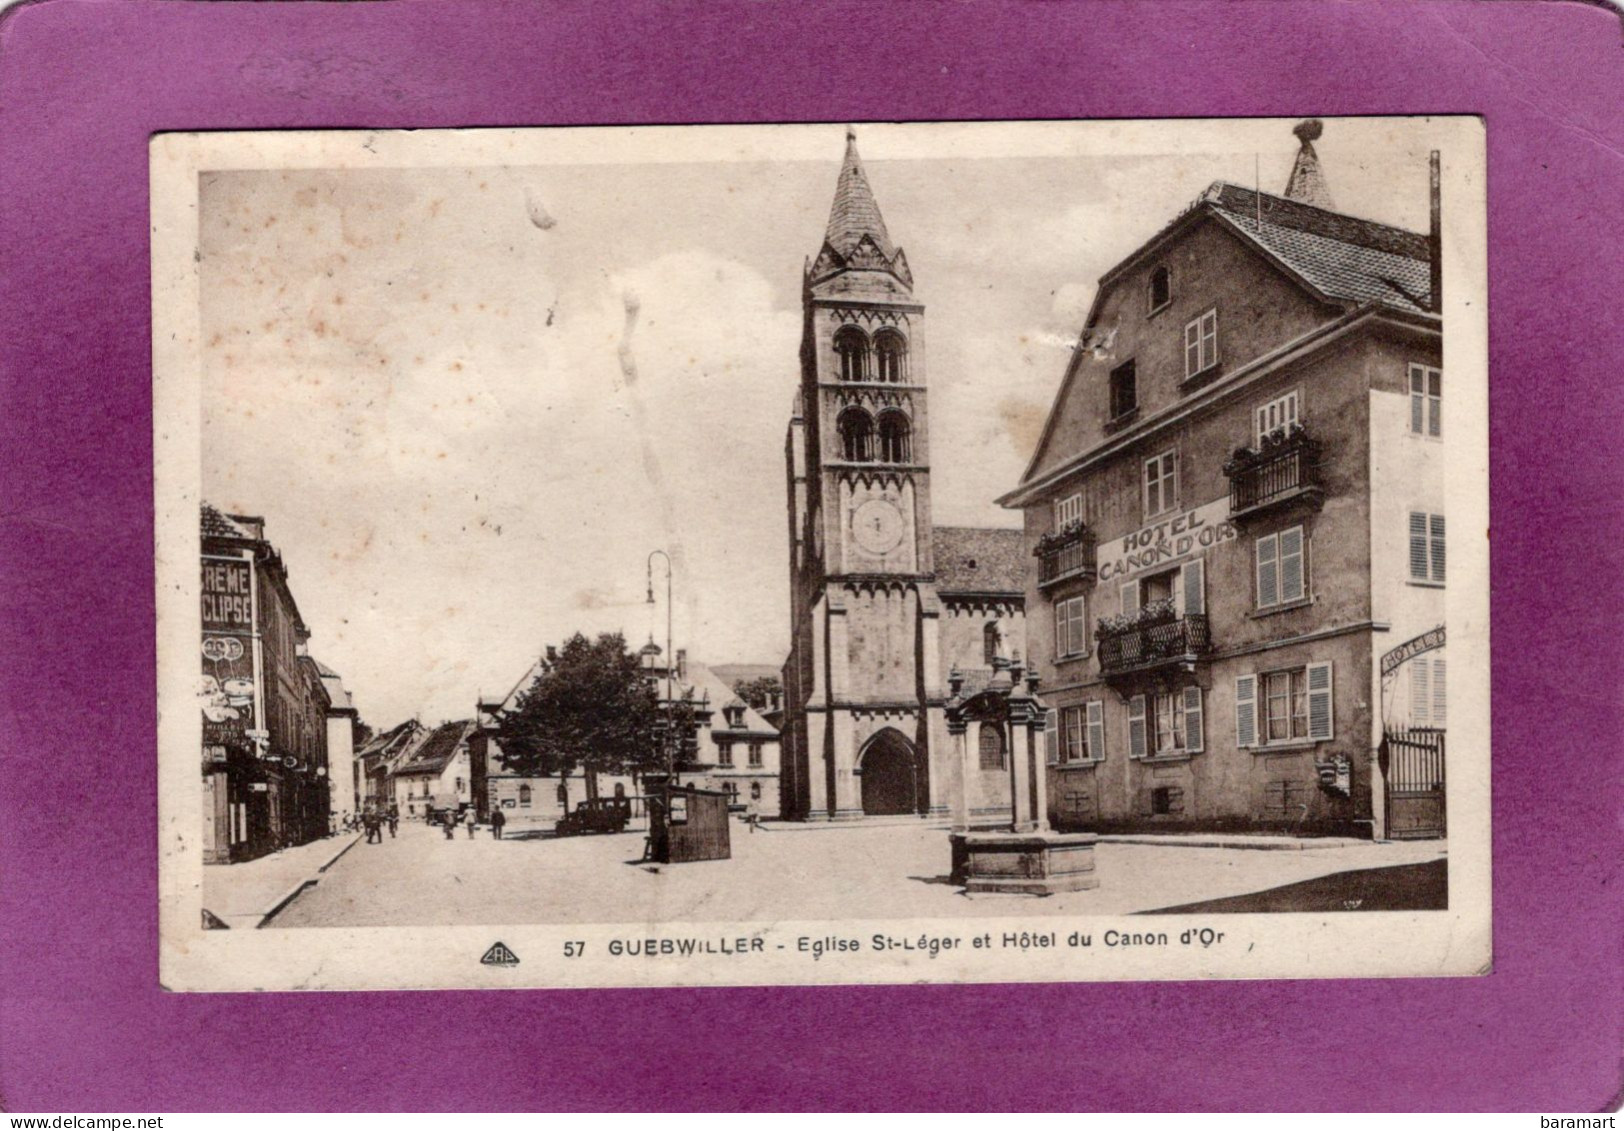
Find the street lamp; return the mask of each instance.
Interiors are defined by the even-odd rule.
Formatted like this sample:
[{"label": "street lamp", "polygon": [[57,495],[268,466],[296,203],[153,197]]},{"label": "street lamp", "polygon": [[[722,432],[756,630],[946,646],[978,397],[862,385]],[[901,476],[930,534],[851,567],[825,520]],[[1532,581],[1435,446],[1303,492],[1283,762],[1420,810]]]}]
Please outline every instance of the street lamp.
[{"label": "street lamp", "polygon": [[[666,669],[666,683],[665,706],[667,725],[663,733],[662,742],[667,774],[674,774],[674,761],[671,742],[675,721],[673,707],[672,674],[674,659],[672,633],[672,586],[673,570],[671,558],[663,549],[654,549],[648,556],[646,564],[647,576],[647,605],[655,605],[652,566],[656,555],[664,559],[666,568],[667,643],[665,655]],[[643,655],[649,655],[646,646]]]}]

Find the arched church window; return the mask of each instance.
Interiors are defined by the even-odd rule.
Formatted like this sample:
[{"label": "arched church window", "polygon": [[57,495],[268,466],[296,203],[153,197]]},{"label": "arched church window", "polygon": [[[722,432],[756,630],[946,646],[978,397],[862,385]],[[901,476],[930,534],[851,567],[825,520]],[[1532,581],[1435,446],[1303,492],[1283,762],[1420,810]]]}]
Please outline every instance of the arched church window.
[{"label": "arched church window", "polygon": [[878,380],[885,382],[899,383],[907,380],[907,344],[902,335],[896,331],[887,329],[877,334],[874,341],[878,365]]},{"label": "arched church window", "polygon": [[867,412],[859,408],[849,408],[840,414],[838,422],[843,458],[848,461],[859,462],[873,461],[873,422]]},{"label": "arched church window", "polygon": [[983,636],[984,652],[984,663],[989,667],[993,666],[1000,653],[1001,634],[997,621],[988,623],[984,628]]},{"label": "arched church window", "polygon": [[996,723],[981,723],[979,735],[979,761],[981,770],[1001,770],[1006,768],[1005,759],[1005,745],[1003,733]]},{"label": "arched church window", "polygon": [[834,338],[834,347],[839,358],[841,380],[846,381],[863,381],[867,379],[868,361],[868,340],[861,330],[853,326],[846,326],[837,331]]},{"label": "arched church window", "polygon": [[905,414],[896,410],[889,410],[882,413],[879,419],[879,460],[889,463],[908,463],[911,458],[911,426]]}]

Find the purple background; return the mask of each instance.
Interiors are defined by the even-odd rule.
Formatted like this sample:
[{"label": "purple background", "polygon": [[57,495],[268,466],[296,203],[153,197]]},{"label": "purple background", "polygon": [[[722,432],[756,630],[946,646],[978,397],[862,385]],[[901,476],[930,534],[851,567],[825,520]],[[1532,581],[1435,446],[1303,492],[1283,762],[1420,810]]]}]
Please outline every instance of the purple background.
[{"label": "purple background", "polygon": [[[0,537],[0,650],[7,668],[0,719],[0,1104],[10,1111],[678,1107],[1593,1110],[1617,1103],[1621,1042],[1620,789],[1620,474],[1624,269],[1616,224],[1624,135],[1620,17],[1599,7],[1545,2],[881,4],[561,4],[449,0],[344,5],[51,0],[10,8],[0,26],[0,338],[4,496]],[[1388,114],[1476,112],[1488,118],[1493,395],[1495,973],[1488,978],[1424,981],[221,996],[163,994],[157,986],[147,138],[154,130],[965,118]]]}]

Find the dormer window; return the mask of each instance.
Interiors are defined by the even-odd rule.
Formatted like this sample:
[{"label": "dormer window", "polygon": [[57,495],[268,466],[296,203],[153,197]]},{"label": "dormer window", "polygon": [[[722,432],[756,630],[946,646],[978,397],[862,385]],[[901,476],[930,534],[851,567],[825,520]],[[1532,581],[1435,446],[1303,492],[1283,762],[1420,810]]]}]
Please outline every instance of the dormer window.
[{"label": "dormer window", "polygon": [[1151,275],[1149,289],[1149,312],[1153,314],[1169,304],[1171,300],[1171,276],[1170,271],[1166,266],[1155,268]]},{"label": "dormer window", "polygon": [[1109,379],[1109,419],[1116,420],[1124,417],[1137,410],[1137,395],[1136,366],[1134,360],[1130,359],[1112,370]]}]

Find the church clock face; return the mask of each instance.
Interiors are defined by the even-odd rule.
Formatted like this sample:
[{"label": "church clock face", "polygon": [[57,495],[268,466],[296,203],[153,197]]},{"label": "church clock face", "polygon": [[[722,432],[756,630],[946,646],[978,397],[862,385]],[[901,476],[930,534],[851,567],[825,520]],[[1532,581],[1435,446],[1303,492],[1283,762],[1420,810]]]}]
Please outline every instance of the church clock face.
[{"label": "church clock face", "polygon": [[859,505],[853,513],[853,536],[858,545],[869,554],[883,555],[895,549],[902,540],[904,532],[903,516],[894,504],[885,499],[870,499]]}]

